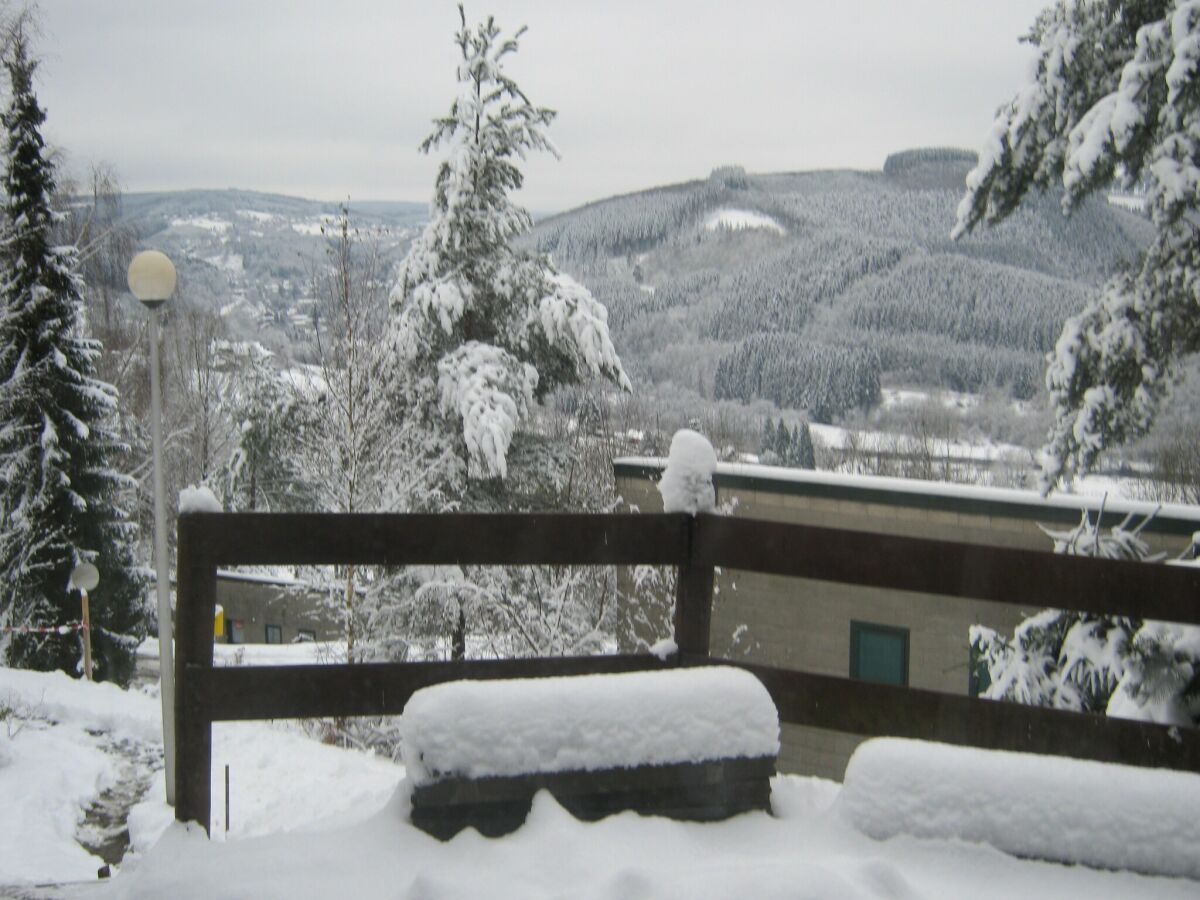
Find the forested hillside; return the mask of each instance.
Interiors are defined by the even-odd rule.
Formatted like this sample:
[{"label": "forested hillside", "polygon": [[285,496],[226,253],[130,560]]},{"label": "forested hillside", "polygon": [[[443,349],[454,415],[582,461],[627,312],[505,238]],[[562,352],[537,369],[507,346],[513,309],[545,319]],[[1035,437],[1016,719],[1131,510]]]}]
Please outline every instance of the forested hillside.
[{"label": "forested hillside", "polygon": [[[312,284],[342,212],[340,204],[241,190],[201,190],[126,194],[121,199],[124,224],[133,229],[140,245],[165,251],[179,268],[179,300],[196,308],[219,312],[231,336],[251,338],[300,361],[311,361],[318,322]],[[360,240],[378,250],[382,273],[386,277],[403,256],[416,230],[428,217],[425,204],[350,201],[349,222]],[[120,290],[123,286],[123,270],[114,274]]]},{"label": "forested hillside", "polygon": [[962,150],[932,148],[893,154],[878,172],[837,171],[752,175],[732,166],[715,170],[709,178],[600,201],[540,222],[529,240],[589,286],[606,305],[621,356],[641,384],[686,387],[709,399],[770,400],[825,421],[877,399],[880,379],[970,391],[996,387],[1024,399],[1042,385],[1045,357],[1064,322],[1111,271],[1145,245],[1151,230],[1143,217],[1097,198],[1067,220],[1054,196],[1043,196],[1001,226],[955,243],[949,238],[965,175],[976,157]]}]

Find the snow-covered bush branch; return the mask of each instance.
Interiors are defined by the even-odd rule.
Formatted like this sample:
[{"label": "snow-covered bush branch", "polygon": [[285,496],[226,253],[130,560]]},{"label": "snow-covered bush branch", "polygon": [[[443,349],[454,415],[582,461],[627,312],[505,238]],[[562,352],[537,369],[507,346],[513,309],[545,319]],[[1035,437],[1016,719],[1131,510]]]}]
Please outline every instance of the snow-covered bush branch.
[{"label": "snow-covered bush branch", "polygon": [[[1173,724],[1194,724],[1200,721],[1200,627],[1121,617],[1048,609],[1024,620],[1009,639],[988,628],[976,626],[970,630],[970,642],[979,664],[986,669],[989,683],[981,695],[987,698]],[[1162,560],[1162,554],[1152,555],[1139,535],[1150,519],[1131,529],[1129,518],[1106,533],[1085,514],[1080,524],[1070,531],[1045,531],[1054,540],[1056,553],[1151,563]]]}]

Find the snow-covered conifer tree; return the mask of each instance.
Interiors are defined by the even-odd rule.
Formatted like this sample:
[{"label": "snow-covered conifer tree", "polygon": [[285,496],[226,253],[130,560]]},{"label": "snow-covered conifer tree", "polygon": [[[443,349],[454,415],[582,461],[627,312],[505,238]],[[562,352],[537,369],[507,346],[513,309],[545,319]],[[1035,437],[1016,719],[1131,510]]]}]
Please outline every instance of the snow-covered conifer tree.
[{"label": "snow-covered conifer tree", "polygon": [[760,461],[765,464],[778,464],[778,455],[775,448],[776,434],[774,423],[769,416],[765,421],[760,439]]},{"label": "snow-covered conifer tree", "polygon": [[[27,17],[21,15],[7,31],[3,62],[11,81],[11,101],[0,119],[5,133],[3,235],[0,244],[0,491],[0,623],[21,628],[56,628],[80,620],[79,595],[68,590],[71,569],[83,560],[95,563],[102,576],[91,603],[96,677],[126,681],[132,671],[134,647],[144,633],[141,594],[145,582],[133,559],[133,527],[115,501],[124,479],[111,468],[120,449],[112,430],[116,390],[94,377],[99,344],[84,337],[81,320],[81,288],[74,246],[53,246],[54,215],[49,204],[55,176],[40,133],[45,117],[32,86],[37,62],[30,58]],[[15,632],[8,641],[5,654],[9,664],[77,672],[82,648],[77,631],[64,628],[62,633]]]},{"label": "snow-covered conifer tree", "polygon": [[224,510],[280,512],[313,508],[312,489],[306,482],[295,447],[301,412],[296,390],[285,380],[272,362],[273,354],[257,342],[239,343],[230,342],[222,349],[234,372],[234,389],[230,402],[232,416],[236,426],[233,449],[220,475]]},{"label": "snow-covered conifer tree", "polygon": [[1027,39],[1039,50],[1030,81],[1000,110],[967,183],[954,235],[966,234],[980,222],[997,223],[1015,210],[1030,190],[1062,186],[1064,210],[1069,213],[1089,194],[1118,180],[1146,185],[1148,210],[1157,233],[1139,262],[1109,281],[1098,298],[1065,324],[1045,377],[1057,415],[1043,457],[1043,490],[1090,468],[1103,448],[1146,433],[1176,377],[1178,359],[1200,349],[1200,234],[1194,220],[1200,193],[1200,3],[1193,0],[1061,0],[1039,17]]},{"label": "snow-covered conifer tree", "polygon": [[794,467],[812,469],[816,467],[814,447],[808,422],[802,422],[796,429],[793,443],[794,457],[791,463]]},{"label": "snow-covered conifer tree", "polygon": [[531,227],[531,217],[509,197],[524,181],[516,162],[531,151],[557,152],[544,131],[556,113],[533,104],[504,70],[505,58],[516,51],[523,29],[505,39],[491,17],[471,28],[460,5],[458,96],[420,149],[446,148],[437,178],[430,221],[403,264],[392,294],[395,344],[401,368],[414,374],[414,409],[432,428],[454,434],[471,478],[506,477],[513,436],[534,402],[556,386],[600,376],[628,389],[629,383],[609,335],[606,310],[583,286],[554,268],[546,258],[516,251],[510,241]]},{"label": "snow-covered conifer tree", "polygon": [[[490,511],[545,509],[571,490],[573,460],[565,442],[520,427],[531,419],[535,403],[556,387],[602,377],[627,390],[630,386],[609,335],[606,310],[584,287],[556,269],[545,256],[516,250],[511,242],[531,227],[531,217],[509,195],[523,184],[518,162],[533,150],[558,154],[545,132],[555,112],[533,104],[505,71],[506,58],[517,50],[522,31],[506,38],[491,18],[471,27],[460,5],[458,91],[447,115],[437,120],[421,151],[444,150],[431,206],[431,219],[402,265],[390,298],[393,311],[391,335],[406,425],[417,423],[427,436],[426,446],[452,448],[457,478],[448,482],[439,507]],[[579,652],[596,646],[611,616],[608,579],[585,591],[571,572],[481,569],[441,572],[413,569],[403,574],[411,602],[386,605],[377,616],[419,636],[448,637],[452,657],[464,656],[468,631],[485,638],[498,653]]]}]

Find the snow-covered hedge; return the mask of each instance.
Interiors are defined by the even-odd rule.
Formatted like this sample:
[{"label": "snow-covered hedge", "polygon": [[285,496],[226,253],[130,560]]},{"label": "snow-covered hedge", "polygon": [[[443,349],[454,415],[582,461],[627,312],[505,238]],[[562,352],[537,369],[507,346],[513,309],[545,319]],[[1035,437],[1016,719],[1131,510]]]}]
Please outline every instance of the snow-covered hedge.
[{"label": "snow-covered hedge", "polygon": [[903,835],[984,843],[1014,855],[1105,868],[1123,868],[1154,875],[1200,878],[1200,823],[1195,812],[1200,808],[1200,774],[1149,769],[1030,754],[983,750],[917,741],[887,738],[868,741],[859,747],[850,759],[838,805],[855,827],[877,840]]},{"label": "snow-covered hedge", "polygon": [[707,667],[623,674],[446,683],[416,691],[406,706],[402,719],[402,752],[409,779],[418,786],[446,776],[486,777],[696,762],[718,759],[775,756],[779,748],[778,714],[768,692],[752,674],[729,667]]}]

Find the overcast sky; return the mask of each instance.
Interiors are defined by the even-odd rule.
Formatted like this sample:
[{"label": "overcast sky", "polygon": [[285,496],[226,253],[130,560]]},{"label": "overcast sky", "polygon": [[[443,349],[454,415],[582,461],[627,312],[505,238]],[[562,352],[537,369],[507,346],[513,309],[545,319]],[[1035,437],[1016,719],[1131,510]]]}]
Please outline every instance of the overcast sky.
[{"label": "overcast sky", "polygon": [[[530,159],[522,201],[536,211],[551,212],[617,193],[704,176],[717,164],[740,164],[753,173],[839,167],[877,169],[892,150],[933,145],[979,147],[996,107],[1018,88],[1032,51],[1018,42],[1047,0],[726,0],[718,1],[471,0],[468,19],[492,13],[505,31],[530,26],[508,70],[534,102],[560,111],[550,133],[563,157]],[[237,187],[331,200],[345,198],[429,201],[437,163],[415,149],[455,94],[457,12],[451,0],[42,0],[40,97],[48,112],[47,133],[78,170],[96,160],[114,164],[127,190]]]}]

